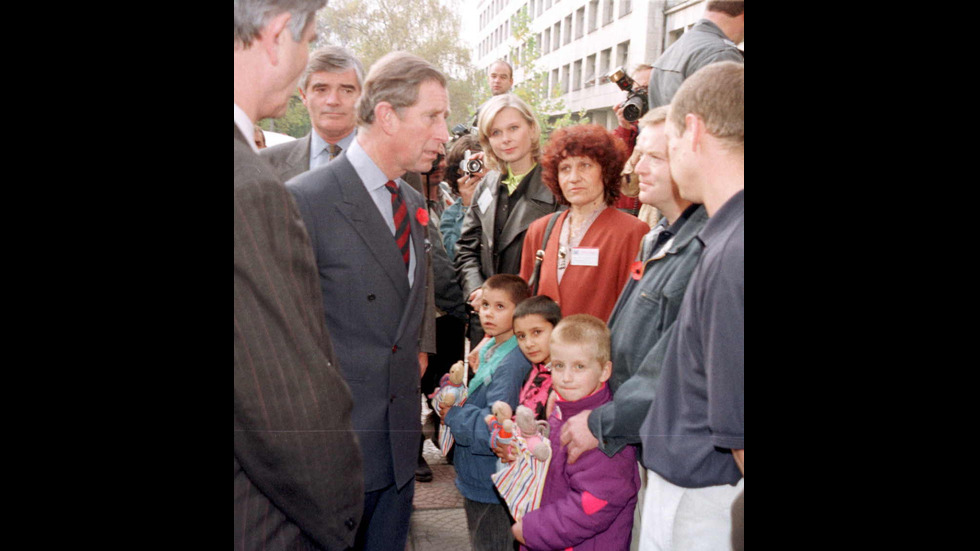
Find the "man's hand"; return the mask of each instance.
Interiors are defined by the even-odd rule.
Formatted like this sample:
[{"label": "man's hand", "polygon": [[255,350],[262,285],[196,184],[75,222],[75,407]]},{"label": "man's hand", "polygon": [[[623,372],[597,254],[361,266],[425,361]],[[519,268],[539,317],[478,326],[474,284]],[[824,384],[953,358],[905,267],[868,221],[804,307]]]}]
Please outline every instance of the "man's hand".
[{"label": "man's hand", "polygon": [[591,410],[584,410],[566,421],[561,430],[560,441],[562,445],[567,445],[568,453],[568,464],[574,464],[581,454],[598,447],[598,441],[593,435],[589,429],[588,424],[588,417]]},{"label": "man's hand", "polygon": [[733,456],[744,478],[744,449],[737,450],[732,450]]},{"label": "man's hand", "polygon": [[480,300],[481,302],[483,291],[482,286],[472,292],[466,301],[479,313]]},{"label": "man's hand", "polygon": [[428,365],[428,353],[424,352],[419,352],[418,357],[419,357],[420,373],[420,379],[424,374]]},{"label": "man's hand", "polygon": [[522,544],[526,544],[523,535],[522,524],[522,520],[518,520],[512,527],[512,533],[515,539]]},{"label": "man's hand", "polygon": [[614,106],[614,111],[617,117],[620,126],[626,128],[630,128],[633,124],[624,118],[623,113],[625,102],[623,102]]},{"label": "man's hand", "polygon": [[489,337],[485,337],[475,348],[473,348],[467,357],[467,361],[470,368],[473,374],[476,373],[479,367],[479,353],[481,349],[489,339]]}]

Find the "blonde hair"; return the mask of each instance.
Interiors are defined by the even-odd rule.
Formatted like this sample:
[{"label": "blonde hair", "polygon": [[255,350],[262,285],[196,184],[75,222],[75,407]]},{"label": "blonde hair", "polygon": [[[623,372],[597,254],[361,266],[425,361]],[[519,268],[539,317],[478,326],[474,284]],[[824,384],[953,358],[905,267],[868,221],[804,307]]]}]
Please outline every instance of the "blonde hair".
[{"label": "blonde hair", "polygon": [[554,329],[551,336],[552,342],[560,342],[568,344],[591,344],[594,348],[594,356],[600,365],[604,365],[611,357],[610,331],[606,323],[594,316],[587,314],[575,314],[562,319]]},{"label": "blonde hair", "polygon": [[515,109],[529,125],[531,129],[531,155],[534,162],[539,162],[541,155],[540,141],[541,129],[531,107],[524,100],[512,93],[506,93],[491,98],[480,111],[478,122],[479,140],[485,156],[491,167],[501,172],[506,172],[508,167],[506,163],[496,156],[489,142],[489,131],[496,116],[505,108],[509,107]]}]

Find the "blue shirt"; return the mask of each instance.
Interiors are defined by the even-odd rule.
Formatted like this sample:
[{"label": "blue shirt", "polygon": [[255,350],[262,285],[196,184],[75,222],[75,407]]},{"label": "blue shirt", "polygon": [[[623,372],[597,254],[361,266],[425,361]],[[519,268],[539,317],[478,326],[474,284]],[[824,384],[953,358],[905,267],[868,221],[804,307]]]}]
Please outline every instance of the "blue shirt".
[{"label": "blue shirt", "polygon": [[[352,165],[381,214],[393,236],[395,232],[391,200],[392,196],[384,185],[389,181],[387,177],[362,148],[355,138],[346,150],[347,154],[347,159]],[[408,270],[409,286],[413,285],[416,260],[415,249],[410,235],[410,264]],[[409,185],[400,178],[396,178],[395,182],[400,188]],[[416,216],[411,211],[408,216]]]}]

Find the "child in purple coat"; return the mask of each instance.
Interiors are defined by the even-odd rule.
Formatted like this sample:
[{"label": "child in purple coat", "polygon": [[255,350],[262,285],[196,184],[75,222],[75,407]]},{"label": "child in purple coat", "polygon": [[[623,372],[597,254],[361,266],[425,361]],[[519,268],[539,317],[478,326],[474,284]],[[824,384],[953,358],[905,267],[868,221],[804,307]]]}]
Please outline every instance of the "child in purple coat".
[{"label": "child in purple coat", "polygon": [[573,464],[567,464],[567,449],[560,444],[561,427],[565,420],[583,411],[593,409],[611,400],[611,394],[605,382],[611,376],[610,335],[605,323],[592,315],[578,314],[563,319],[553,330],[550,341],[552,385],[558,397],[549,420],[552,457],[539,508],[528,513],[511,528],[515,538],[523,544],[522,549],[541,551],[557,549],[624,551],[629,549],[634,514],[640,482],[634,447],[627,446],[610,458],[597,448],[586,452]]}]

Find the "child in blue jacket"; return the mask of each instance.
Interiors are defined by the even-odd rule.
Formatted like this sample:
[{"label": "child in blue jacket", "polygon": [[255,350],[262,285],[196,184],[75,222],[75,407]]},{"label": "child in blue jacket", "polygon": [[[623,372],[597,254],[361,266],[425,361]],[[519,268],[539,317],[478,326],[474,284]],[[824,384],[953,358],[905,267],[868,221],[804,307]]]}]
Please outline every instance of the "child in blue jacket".
[{"label": "child in blue jacket", "polygon": [[490,430],[484,418],[492,414],[491,405],[498,400],[505,402],[515,411],[522,386],[531,366],[518,346],[513,327],[513,313],[517,304],[530,295],[526,282],[515,274],[496,274],[485,281],[479,311],[481,324],[487,336],[492,337],[481,349],[478,370],[469,383],[467,400],[460,406],[440,406],[440,414],[444,423],[450,428],[455,439],[454,465],[457,474],[456,485],[463,497],[472,548],[476,551],[512,551],[514,541],[511,529],[511,519],[506,504],[500,499],[490,476],[496,471],[497,457],[489,446]]}]

